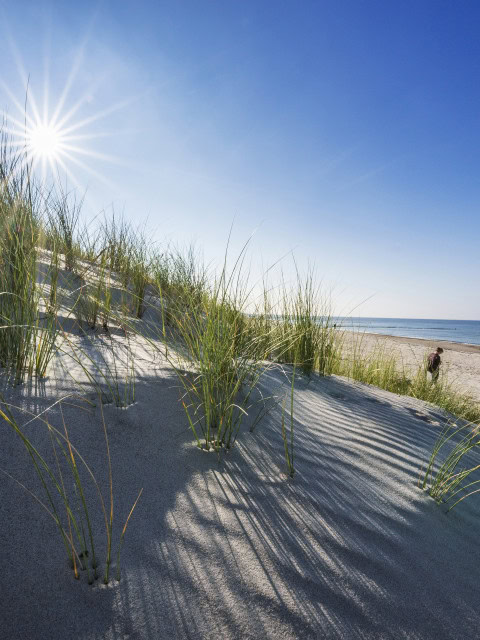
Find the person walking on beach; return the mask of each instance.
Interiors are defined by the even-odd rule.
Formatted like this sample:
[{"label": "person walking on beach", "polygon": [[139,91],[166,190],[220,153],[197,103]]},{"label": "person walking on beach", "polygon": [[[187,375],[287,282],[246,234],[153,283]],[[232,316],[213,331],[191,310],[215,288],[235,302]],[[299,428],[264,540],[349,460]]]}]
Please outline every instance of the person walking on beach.
[{"label": "person walking on beach", "polygon": [[436,383],[438,379],[441,362],[440,354],[442,354],[444,350],[440,347],[437,347],[436,351],[432,352],[428,357],[427,362],[427,371],[431,374],[433,383]]}]

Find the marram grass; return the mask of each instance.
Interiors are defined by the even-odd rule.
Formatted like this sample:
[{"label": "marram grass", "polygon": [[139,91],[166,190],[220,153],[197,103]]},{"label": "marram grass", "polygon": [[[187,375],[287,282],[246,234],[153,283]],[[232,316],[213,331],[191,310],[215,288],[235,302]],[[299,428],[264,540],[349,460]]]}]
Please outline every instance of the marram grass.
[{"label": "marram grass", "polygon": [[[95,550],[95,539],[100,533],[93,530],[91,514],[93,505],[88,503],[82,478],[85,474],[95,486],[104,520],[106,539],[106,553],[103,582],[109,584],[112,555],[112,544],[114,517],[114,498],[110,451],[105,421],[102,411],[102,421],[106,451],[105,457],[108,470],[108,500],[106,501],[93,471],[71,441],[59,402],[62,419],[63,431],[57,429],[45,418],[33,415],[27,423],[38,421],[48,430],[54,462],[49,464],[46,458],[25,434],[13,412],[13,408],[2,400],[0,404],[0,419],[17,434],[28,454],[44,492],[46,503],[16,479],[11,478],[37,500],[55,522],[76,579],[80,578],[79,569],[86,571],[88,584],[92,584],[99,576],[98,569],[100,565]],[[142,492],[141,489],[122,528],[117,550],[117,562],[116,577],[120,580],[120,555],[124,542],[126,528]],[[13,477],[3,470],[6,476]],[[24,411],[24,415],[32,415]]]},{"label": "marram grass", "polygon": [[447,512],[451,510],[458,504],[470,496],[480,492],[480,460],[475,460],[471,453],[477,453],[480,446],[480,425],[472,423],[460,424],[449,421],[440,434],[433,448],[421,485],[437,503],[448,505]]}]

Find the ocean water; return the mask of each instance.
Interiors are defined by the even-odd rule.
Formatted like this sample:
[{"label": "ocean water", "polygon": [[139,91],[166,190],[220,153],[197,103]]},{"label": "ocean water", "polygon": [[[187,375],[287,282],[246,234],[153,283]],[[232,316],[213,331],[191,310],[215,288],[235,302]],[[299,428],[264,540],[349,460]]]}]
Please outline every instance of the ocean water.
[{"label": "ocean water", "polygon": [[361,318],[351,317],[349,318],[338,318],[336,322],[346,329],[353,329],[373,333],[396,336],[428,339],[438,341],[446,341],[470,344],[480,345],[480,321],[460,320],[425,319],[383,318]]}]

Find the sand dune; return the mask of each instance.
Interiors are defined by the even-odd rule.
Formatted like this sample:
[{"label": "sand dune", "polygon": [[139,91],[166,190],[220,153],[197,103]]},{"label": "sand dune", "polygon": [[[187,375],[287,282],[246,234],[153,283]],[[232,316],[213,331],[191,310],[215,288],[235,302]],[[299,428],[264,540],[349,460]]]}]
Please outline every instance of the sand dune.
[{"label": "sand dune", "polygon": [[[420,468],[428,457],[444,418],[441,411],[424,403],[338,378],[297,379],[295,402],[295,479],[286,479],[279,405],[250,433],[246,422],[235,448],[219,462],[215,454],[202,452],[195,446],[179,401],[178,384],[171,368],[158,358],[154,366],[145,364],[137,390],[137,403],[126,410],[104,407],[112,456],[116,518],[120,528],[141,486],[145,489],[128,529],[122,559],[122,579],[107,586],[73,578],[59,534],[41,507],[7,477],[2,477],[0,507],[0,547],[2,551],[0,637],[12,640],[82,638],[92,640],[183,638],[241,639],[374,638],[480,638],[480,615],[477,596],[480,553],[478,542],[479,501],[471,497],[449,514],[416,486]],[[62,406],[72,440],[90,463],[107,493],[107,468],[100,410],[72,398]],[[75,388],[68,380],[51,381],[9,392],[9,400],[38,413]],[[3,422],[0,466],[41,495],[26,452]],[[281,396],[288,391],[288,382],[280,369],[266,374],[263,391]],[[41,425],[32,422],[26,431],[47,452],[49,438]],[[54,425],[62,425],[58,405],[48,413]],[[102,536],[102,516],[99,509],[94,518],[94,529]],[[95,489],[89,488],[87,499],[95,500]]]}]

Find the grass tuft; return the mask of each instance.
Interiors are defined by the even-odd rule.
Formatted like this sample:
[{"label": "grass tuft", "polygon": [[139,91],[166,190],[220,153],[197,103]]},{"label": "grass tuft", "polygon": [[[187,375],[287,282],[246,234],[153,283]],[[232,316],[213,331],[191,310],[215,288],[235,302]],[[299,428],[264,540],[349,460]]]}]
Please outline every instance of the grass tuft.
[{"label": "grass tuft", "polygon": [[282,438],[284,443],[285,459],[289,476],[293,478],[295,473],[294,462],[294,419],[293,415],[294,409],[294,392],[295,370],[294,366],[292,374],[292,378],[290,400],[290,443],[288,440],[285,424],[285,401],[284,399],[282,410]]},{"label": "grass tuft", "polygon": [[[476,488],[480,483],[480,464],[475,463],[469,453],[480,446],[480,425],[469,423],[460,425],[455,422],[448,422],[435,444],[426,470],[421,485],[437,503],[449,503],[448,512],[465,499],[474,494],[480,492],[480,488]],[[437,460],[444,454],[443,460],[436,469]],[[466,468],[462,465],[466,463]]]}]

